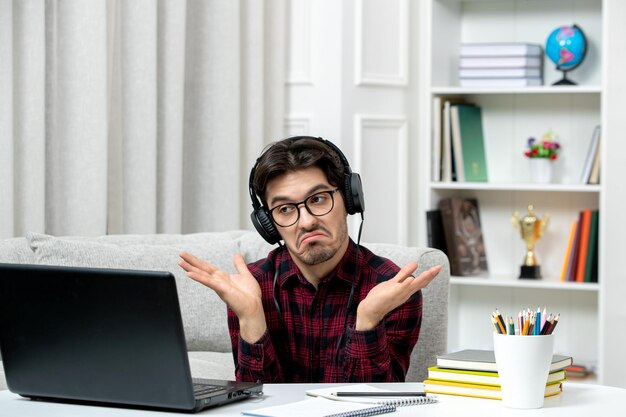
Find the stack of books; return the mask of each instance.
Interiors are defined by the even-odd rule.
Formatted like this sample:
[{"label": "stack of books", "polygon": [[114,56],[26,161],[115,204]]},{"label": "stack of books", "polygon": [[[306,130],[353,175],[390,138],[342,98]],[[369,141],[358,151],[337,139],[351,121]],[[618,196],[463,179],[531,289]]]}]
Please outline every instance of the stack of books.
[{"label": "stack of books", "polygon": [[[424,381],[424,390],[428,393],[454,395],[501,400],[500,382],[498,378],[494,352],[486,350],[462,350],[437,357],[437,366],[428,368],[428,379]],[[557,395],[562,392],[562,383],[566,378],[565,368],[573,363],[570,356],[554,355],[546,383],[545,393],[546,397]]]},{"label": "stack of books", "polygon": [[460,85],[466,87],[518,87],[543,85],[543,48],[540,44],[517,43],[463,43],[461,49],[459,71]]}]

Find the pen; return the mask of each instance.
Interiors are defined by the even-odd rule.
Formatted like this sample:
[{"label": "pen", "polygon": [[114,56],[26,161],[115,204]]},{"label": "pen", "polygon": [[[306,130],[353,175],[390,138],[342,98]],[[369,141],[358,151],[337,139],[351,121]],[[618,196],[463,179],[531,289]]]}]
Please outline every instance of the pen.
[{"label": "pen", "polygon": [[422,397],[426,396],[426,392],[398,392],[394,391],[374,392],[336,392],[331,394],[340,397],[380,397],[399,396]]}]

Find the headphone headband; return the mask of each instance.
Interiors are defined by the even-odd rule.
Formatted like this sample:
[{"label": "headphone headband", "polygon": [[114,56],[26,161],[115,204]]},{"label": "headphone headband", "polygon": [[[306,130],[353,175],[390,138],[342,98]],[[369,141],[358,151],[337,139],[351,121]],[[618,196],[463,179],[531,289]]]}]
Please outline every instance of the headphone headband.
[{"label": "headphone headband", "polygon": [[[347,214],[364,213],[364,201],[361,180],[359,174],[353,173],[347,159],[340,149],[331,142],[320,137],[306,136],[294,136],[283,140],[294,142],[298,140],[305,139],[317,140],[330,148],[339,158],[343,166],[344,172],[344,183],[339,185],[343,193]],[[273,244],[278,243],[281,239],[280,235],[272,219],[268,209],[263,206],[256,193],[254,187],[254,178],[258,164],[265,153],[263,153],[256,161],[250,173],[249,180],[249,192],[253,208],[251,215],[252,222],[258,232],[268,243]]]}]

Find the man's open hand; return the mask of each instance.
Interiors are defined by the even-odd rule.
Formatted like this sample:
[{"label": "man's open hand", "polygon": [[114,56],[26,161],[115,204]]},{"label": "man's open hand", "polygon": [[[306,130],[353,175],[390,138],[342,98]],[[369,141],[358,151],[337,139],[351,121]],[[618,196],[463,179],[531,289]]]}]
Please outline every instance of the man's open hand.
[{"label": "man's open hand", "polygon": [[366,297],[360,303],[357,309],[357,317],[355,327],[356,330],[368,330],[376,327],[387,314],[408,300],[414,294],[421,289],[427,286],[438,274],[443,267],[437,265],[423,272],[417,277],[414,278],[411,274],[417,269],[417,263],[413,262],[408,262],[398,273],[395,277],[379,284],[372,288]]},{"label": "man's open hand", "polygon": [[255,343],[264,333],[267,328],[263,311],[261,290],[259,284],[249,271],[243,257],[237,253],[233,259],[234,265],[238,273],[232,275],[219,269],[215,266],[203,261],[188,253],[181,251],[179,265],[187,272],[187,276],[211,288],[233,311],[239,319],[241,333],[241,337],[250,343]]}]

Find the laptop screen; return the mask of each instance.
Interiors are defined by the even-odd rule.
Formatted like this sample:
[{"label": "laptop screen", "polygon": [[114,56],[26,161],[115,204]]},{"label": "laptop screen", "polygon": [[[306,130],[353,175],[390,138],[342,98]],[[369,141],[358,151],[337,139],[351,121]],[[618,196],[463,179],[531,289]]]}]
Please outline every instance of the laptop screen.
[{"label": "laptop screen", "polygon": [[31,265],[0,265],[0,345],[9,389],[23,396],[92,401],[153,407],[162,407],[191,410],[196,406],[174,276],[167,272],[138,271]]}]

